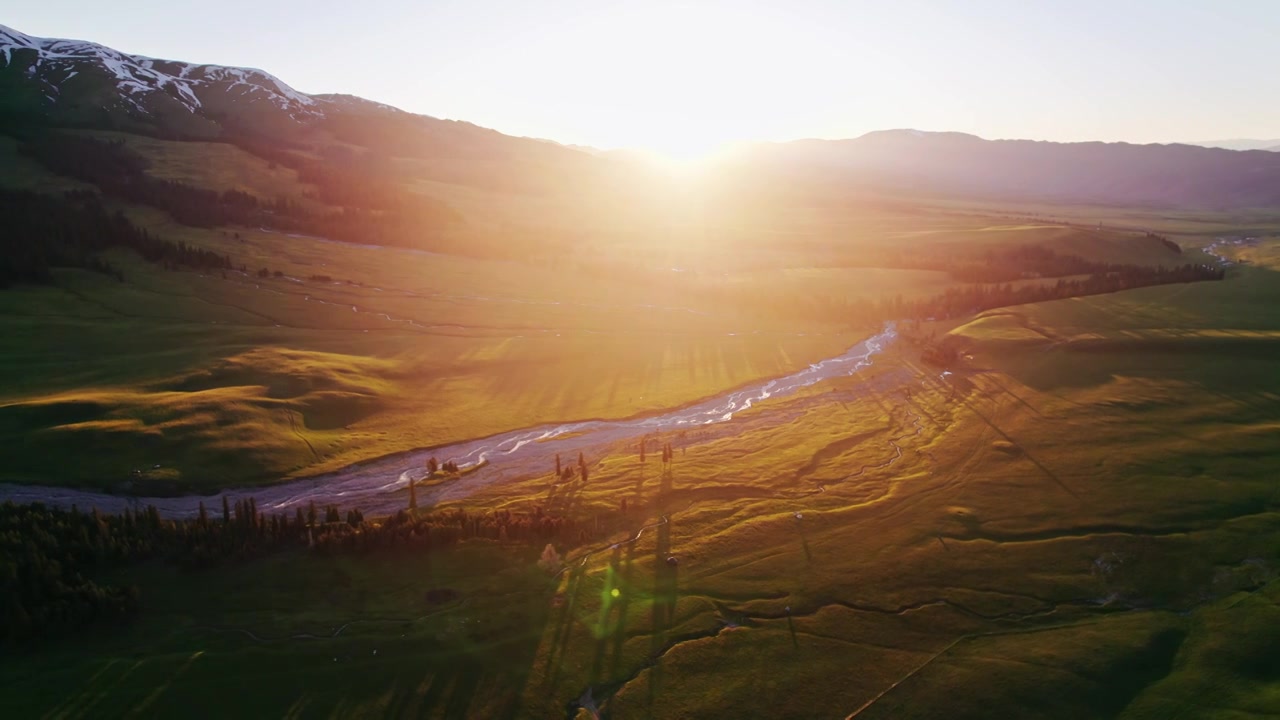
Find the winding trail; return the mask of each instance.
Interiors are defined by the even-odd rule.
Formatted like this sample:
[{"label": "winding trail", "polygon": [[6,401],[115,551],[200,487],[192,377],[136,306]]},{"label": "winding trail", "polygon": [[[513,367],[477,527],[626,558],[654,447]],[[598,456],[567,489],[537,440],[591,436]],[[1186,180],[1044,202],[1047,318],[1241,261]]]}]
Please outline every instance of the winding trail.
[{"label": "winding trail", "polygon": [[[426,448],[383,458],[331,473],[268,486],[224,492],[229,501],[254,498],[258,507],[267,512],[284,512],[311,502],[356,507],[369,514],[389,514],[405,507],[404,489],[425,477],[427,458],[454,462],[463,470],[472,470],[453,482],[419,491],[419,507],[465,498],[506,478],[539,471],[554,453],[569,456],[590,449],[602,450],[621,441],[662,431],[679,431],[731,420],[735,414],[769,400],[784,397],[823,380],[847,376],[871,364],[871,359],[898,336],[892,323],[842,354],[787,375],[655,415],[619,420],[595,420],[543,425],[435,448]],[[221,496],[139,497],[55,487],[0,484],[0,501],[37,502],[63,507],[76,506],[110,512],[151,504],[165,517],[194,517],[201,502],[217,504]]]}]

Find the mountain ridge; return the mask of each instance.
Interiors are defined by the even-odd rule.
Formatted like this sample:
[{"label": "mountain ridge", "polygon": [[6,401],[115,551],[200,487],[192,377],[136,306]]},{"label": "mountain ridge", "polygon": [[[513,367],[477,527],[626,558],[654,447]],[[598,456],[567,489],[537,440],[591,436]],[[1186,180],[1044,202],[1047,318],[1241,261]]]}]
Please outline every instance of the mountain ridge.
[{"label": "mountain ridge", "polygon": [[[405,157],[452,161],[453,166],[437,168],[432,179],[520,191],[569,190],[597,185],[602,178],[644,173],[643,164],[626,152],[602,152],[540,139],[517,137],[461,120],[446,120],[404,111],[388,104],[344,94],[304,94],[264,70],[158,59],[124,53],[93,42],[33,37],[0,24],[0,123],[126,131],[172,139],[266,142],[286,147],[354,145],[377,157]],[[966,133],[896,129],[836,140],[805,139],[781,143],[747,143],[718,161],[725,184],[745,184],[800,202],[821,202],[865,190],[964,197],[1164,207],[1230,208],[1280,206],[1280,153],[1209,148],[1193,144],[1145,144],[1004,139],[990,140]]]},{"label": "mountain ridge", "polygon": [[1238,139],[1231,139],[1187,142],[1183,144],[1240,151],[1260,150],[1271,151],[1280,151],[1280,139]]}]

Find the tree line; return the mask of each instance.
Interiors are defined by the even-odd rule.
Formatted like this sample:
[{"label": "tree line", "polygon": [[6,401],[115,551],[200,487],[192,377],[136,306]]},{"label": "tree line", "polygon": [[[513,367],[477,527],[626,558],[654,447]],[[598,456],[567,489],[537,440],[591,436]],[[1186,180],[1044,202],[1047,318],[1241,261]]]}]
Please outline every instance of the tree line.
[{"label": "tree line", "polygon": [[96,185],[105,195],[163,210],[181,224],[203,228],[231,225],[268,228],[279,231],[312,234],[343,241],[365,244],[416,246],[429,245],[440,229],[462,222],[461,217],[445,203],[400,190],[369,164],[335,158],[314,159],[261,143],[242,141],[236,146],[297,171],[300,182],[316,185],[318,200],[336,208],[319,213],[309,211],[297,202],[284,196],[271,201],[236,189],[218,192],[177,181],[155,178],[148,174],[148,161],[120,140],[108,140],[65,132],[9,129],[20,141],[20,150],[58,174]]},{"label": "tree line", "polygon": [[940,319],[972,314],[994,308],[1106,293],[1156,285],[1221,280],[1225,277],[1225,269],[1187,263],[1179,267],[1115,266],[1112,270],[1097,273],[1081,278],[1059,278],[1053,283],[1029,283],[1016,286],[1010,283],[977,285],[946,289],[943,293],[924,299],[904,301],[899,296],[892,301],[881,301],[877,311],[886,319]]},{"label": "tree line", "polygon": [[[943,247],[930,247],[928,252],[907,248],[890,248],[867,249],[860,252],[853,266],[944,272],[954,280],[972,283],[999,283],[1027,279],[1038,279],[1126,272],[1136,266],[1131,264],[1100,262],[1076,255],[1059,253],[1046,245],[1025,244],[994,248],[975,248],[967,246]],[[1161,235],[1145,232],[1145,238],[1176,254],[1182,254],[1181,247]]]},{"label": "tree line", "polygon": [[302,218],[306,216],[296,204],[288,199],[266,202],[251,194],[235,190],[220,193],[175,181],[155,178],[147,174],[148,163],[143,157],[128,147],[123,140],[101,140],[90,136],[55,132],[32,132],[24,135],[20,150],[56,173],[95,185],[105,194],[130,202],[155,207],[168,213],[179,223],[194,227],[212,227],[231,224],[256,225],[278,217]]},{"label": "tree line", "polygon": [[0,503],[0,644],[27,645],[71,634],[88,627],[126,622],[140,611],[140,589],[105,584],[96,579],[103,571],[151,560],[166,561],[191,571],[281,551],[296,550],[333,554],[400,551],[427,552],[447,549],[462,541],[477,538],[534,546],[552,542],[568,548],[599,536],[600,519],[585,522],[544,511],[539,505],[527,511],[502,510],[477,514],[461,509],[422,513],[403,510],[382,520],[367,520],[359,509],[311,505],[275,514],[259,508],[252,498],[231,502],[224,496],[219,507],[208,508],[202,502],[195,519],[163,519],[154,507],[127,509],[119,514],[61,509],[40,504]]},{"label": "tree line", "polygon": [[98,255],[103,251],[117,246],[132,249],[148,261],[198,269],[230,269],[230,257],[157,237],[131,223],[121,212],[111,212],[104,207],[98,195],[91,191],[71,191],[59,196],[0,188],[0,289],[21,282],[46,284],[54,282],[51,269],[55,267],[78,267],[98,271],[123,281],[123,273]]},{"label": "tree line", "polygon": [[315,186],[317,200],[340,209],[307,223],[310,232],[332,239],[355,243],[415,247],[434,247],[440,244],[439,232],[449,227],[463,224],[462,216],[446,203],[400,189],[392,179],[398,174],[389,161],[375,157],[371,152],[360,153],[343,147],[324,148],[318,157],[305,154],[277,141],[260,139],[244,132],[230,135],[230,142],[237,147],[268,162],[294,170],[300,182]]},{"label": "tree line", "polygon": [[1128,265],[1095,263],[1076,257],[1036,251],[1020,257],[1048,258],[1060,268],[1093,269],[1089,274],[1073,273],[1068,277],[1035,277],[1032,270],[1022,270],[1031,277],[1020,282],[976,283],[946,289],[931,296],[909,299],[900,295],[871,298],[808,293],[800,290],[789,293],[760,293],[721,288],[714,290],[716,301],[755,310],[763,315],[789,318],[804,316],[829,322],[858,325],[877,324],[892,320],[920,320],[949,318],[1000,307],[1113,292],[1155,285],[1222,280],[1227,275],[1224,268],[1189,263],[1174,267]]}]

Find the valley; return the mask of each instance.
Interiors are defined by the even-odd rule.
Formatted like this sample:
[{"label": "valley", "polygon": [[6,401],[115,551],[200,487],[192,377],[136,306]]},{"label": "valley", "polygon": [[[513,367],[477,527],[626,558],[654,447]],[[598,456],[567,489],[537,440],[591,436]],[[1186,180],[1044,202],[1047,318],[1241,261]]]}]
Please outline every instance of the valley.
[{"label": "valley", "polygon": [[1177,145],[986,140],[962,133],[874,132],[855,139],[750,144],[693,169],[525,138],[342,95],[305,95],[264,71],[145,58],[87,42],[38,38],[0,27],[0,648],[0,713],[3,717],[860,718],[1259,718],[1274,715],[1280,693],[1280,445],[1280,197],[1280,154]]}]

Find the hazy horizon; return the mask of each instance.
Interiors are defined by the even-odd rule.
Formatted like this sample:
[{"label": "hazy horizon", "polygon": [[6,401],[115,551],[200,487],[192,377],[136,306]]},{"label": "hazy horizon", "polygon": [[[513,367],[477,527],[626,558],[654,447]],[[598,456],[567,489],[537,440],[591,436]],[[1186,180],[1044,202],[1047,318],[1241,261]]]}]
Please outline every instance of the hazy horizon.
[{"label": "hazy horizon", "polygon": [[1211,4],[1136,2],[1121,8],[1093,0],[1061,8],[1029,8],[1008,0],[988,0],[959,9],[939,0],[917,0],[893,5],[807,0],[789,7],[758,2],[746,8],[721,2],[587,3],[577,0],[526,6],[505,0],[474,3],[442,2],[425,9],[399,0],[379,0],[319,12],[297,0],[264,5],[234,0],[217,12],[148,0],[107,6],[75,0],[55,0],[12,10],[0,21],[32,36],[72,38],[100,43],[128,53],[203,63],[257,67],[308,93],[349,93],[434,117],[463,120],[511,134],[606,149],[639,149],[688,158],[735,142],[851,138],[871,131],[901,128],[963,132],[993,139],[1161,143],[1280,137],[1280,101],[1258,90],[1268,81],[1268,38],[1280,24],[1280,6],[1252,0]]}]

